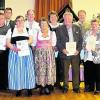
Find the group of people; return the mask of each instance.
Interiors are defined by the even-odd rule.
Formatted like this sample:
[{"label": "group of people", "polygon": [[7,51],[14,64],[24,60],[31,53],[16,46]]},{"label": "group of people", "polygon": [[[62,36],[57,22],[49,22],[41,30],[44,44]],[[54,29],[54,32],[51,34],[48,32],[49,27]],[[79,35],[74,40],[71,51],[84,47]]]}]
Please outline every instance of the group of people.
[{"label": "group of people", "polygon": [[[83,63],[84,67],[84,81],[85,85],[84,90],[86,92],[93,92],[96,94],[100,93],[100,80],[99,75],[100,57],[100,28],[97,19],[93,19],[90,24],[85,20],[86,14],[85,10],[80,10],[78,13],[78,18],[79,18],[78,22],[73,23],[73,16],[71,12],[67,11],[63,14],[64,23],[59,23],[58,20],[58,16],[56,11],[51,11],[48,16],[48,21],[45,17],[41,17],[41,18],[38,23],[35,20],[35,14],[34,10],[30,9],[28,10],[26,15],[26,19],[22,16],[21,15],[17,16],[15,20],[13,22],[11,19],[12,13],[12,9],[7,7],[4,11],[4,13],[0,13],[0,36],[2,35],[6,37],[6,44],[3,46],[7,49],[5,50],[0,49],[0,89],[7,89],[16,91],[16,96],[20,96],[22,91],[25,90],[26,94],[24,95],[31,96],[32,94],[32,89],[36,88],[37,86],[39,89],[39,94],[50,94],[54,90],[54,86],[61,87],[59,88],[63,93],[67,93],[68,91],[68,76],[70,64],[72,67],[72,80],[73,92],[78,93],[80,92],[80,81],[79,77],[80,73],[80,66],[81,62]],[[92,41],[93,42],[93,46],[92,46],[88,44]],[[63,82],[63,85],[60,84],[60,82]]]}]

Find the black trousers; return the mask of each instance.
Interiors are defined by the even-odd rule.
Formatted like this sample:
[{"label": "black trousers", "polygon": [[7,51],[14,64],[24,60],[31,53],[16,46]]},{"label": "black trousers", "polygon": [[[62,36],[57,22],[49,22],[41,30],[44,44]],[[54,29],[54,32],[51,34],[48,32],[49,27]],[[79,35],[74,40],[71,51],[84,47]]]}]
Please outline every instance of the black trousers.
[{"label": "black trousers", "polygon": [[96,75],[95,72],[95,64],[91,61],[87,61],[85,62],[84,63],[84,79],[85,89],[88,88],[90,90],[94,90],[94,86],[95,76]]},{"label": "black trousers", "polygon": [[94,69],[95,73],[95,87],[97,91],[100,91],[100,64],[95,64],[95,71]]},{"label": "black trousers", "polygon": [[58,84],[63,81],[64,74],[63,73],[64,68],[63,65],[64,67],[63,63],[64,64],[62,59],[60,57],[58,53],[58,57],[55,59],[56,63],[56,83],[58,83]]},{"label": "black trousers", "polygon": [[0,52],[0,90],[4,90],[8,88],[8,51],[9,50]]}]

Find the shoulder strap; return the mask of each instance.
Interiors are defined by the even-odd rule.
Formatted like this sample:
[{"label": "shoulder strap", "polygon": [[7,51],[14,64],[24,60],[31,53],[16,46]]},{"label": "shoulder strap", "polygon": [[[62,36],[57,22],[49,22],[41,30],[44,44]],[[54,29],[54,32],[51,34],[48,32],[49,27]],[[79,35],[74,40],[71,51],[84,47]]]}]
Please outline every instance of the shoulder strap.
[{"label": "shoulder strap", "polygon": [[26,27],[27,32],[29,32],[29,28]]},{"label": "shoulder strap", "polygon": [[[15,27],[11,27],[11,32],[12,32],[11,36],[12,36],[14,28],[16,27],[14,26]],[[29,32],[29,28],[26,27],[27,32]]]},{"label": "shoulder strap", "polygon": [[11,36],[12,38],[13,31],[15,26],[14,26],[12,27],[11,28],[11,33],[12,31]]},{"label": "shoulder strap", "polygon": [[11,31],[13,34],[14,27],[11,27]]},{"label": "shoulder strap", "polygon": [[[14,27],[11,27],[11,31],[13,34]],[[27,32],[29,32],[29,28],[26,28]]]}]

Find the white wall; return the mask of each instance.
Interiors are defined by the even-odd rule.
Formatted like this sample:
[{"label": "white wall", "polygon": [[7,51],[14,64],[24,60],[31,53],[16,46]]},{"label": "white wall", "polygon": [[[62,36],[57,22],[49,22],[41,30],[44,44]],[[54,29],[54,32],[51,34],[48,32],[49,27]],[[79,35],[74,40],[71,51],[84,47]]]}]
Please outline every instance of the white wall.
[{"label": "white wall", "polygon": [[100,14],[100,0],[72,0],[73,5],[73,9],[77,15],[78,10],[82,9],[86,10],[87,15],[87,19],[90,20],[92,19],[94,13],[96,16],[99,12]]},{"label": "white wall", "polygon": [[[87,14],[87,19],[90,20],[92,19],[93,14],[98,15],[96,14],[100,13],[100,1],[98,0],[72,0],[73,9],[77,15],[78,10],[82,9],[86,10]],[[21,15],[25,16],[26,11],[29,9],[34,9],[35,4],[35,0],[5,0],[5,7],[11,7],[13,10],[13,14],[12,19],[15,19],[17,15]]]},{"label": "white wall", "polygon": [[17,15],[21,15],[25,16],[27,10],[30,9],[34,9],[35,1],[36,0],[5,0],[5,7],[11,7],[13,10],[13,14],[12,19],[15,19]]}]

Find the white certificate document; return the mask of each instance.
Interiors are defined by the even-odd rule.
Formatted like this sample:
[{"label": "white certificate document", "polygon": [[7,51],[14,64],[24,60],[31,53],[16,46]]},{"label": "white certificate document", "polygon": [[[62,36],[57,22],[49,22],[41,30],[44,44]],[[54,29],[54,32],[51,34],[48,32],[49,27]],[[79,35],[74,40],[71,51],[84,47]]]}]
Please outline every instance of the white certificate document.
[{"label": "white certificate document", "polygon": [[88,37],[86,41],[87,43],[86,44],[86,48],[88,51],[95,50],[96,44],[96,37],[95,37],[92,35]]},{"label": "white certificate document", "polygon": [[20,41],[16,41],[17,48],[21,49],[20,50],[19,52],[18,50],[18,55],[21,56],[25,56],[30,55],[30,53],[29,49],[28,42],[27,40],[22,40]]},{"label": "white certificate document", "polygon": [[67,56],[70,56],[75,54],[76,50],[76,42],[66,42],[66,49],[68,52]]},{"label": "white certificate document", "polygon": [[5,48],[6,44],[6,36],[4,35],[0,35],[0,50],[6,50],[6,46]]}]

